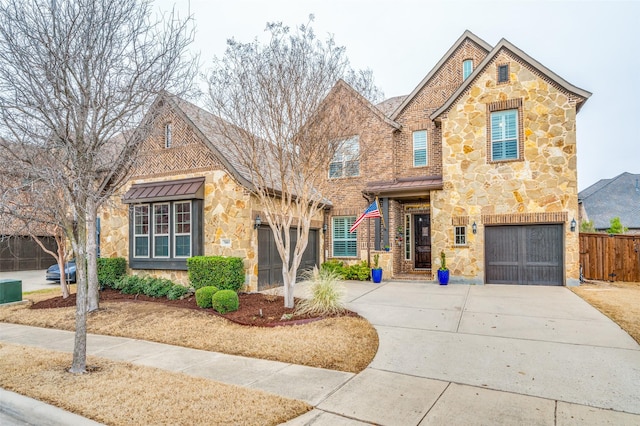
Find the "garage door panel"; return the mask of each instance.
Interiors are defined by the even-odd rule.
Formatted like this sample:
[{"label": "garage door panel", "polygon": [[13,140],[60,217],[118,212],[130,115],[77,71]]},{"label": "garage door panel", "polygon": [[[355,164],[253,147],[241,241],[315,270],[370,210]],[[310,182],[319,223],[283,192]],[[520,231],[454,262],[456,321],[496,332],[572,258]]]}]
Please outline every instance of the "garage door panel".
[{"label": "garage door panel", "polygon": [[[283,285],[282,270],[283,263],[277,250],[271,229],[268,227],[261,227],[258,231],[258,290],[262,290]],[[308,243],[302,258],[298,271],[298,278],[302,271],[313,267],[318,264],[318,234],[317,230],[310,230]],[[289,256],[293,256],[293,248],[297,239],[296,230],[292,229],[290,235],[292,246]]]},{"label": "garage door panel", "polygon": [[[6,236],[0,240],[0,271],[4,272],[9,271],[34,270],[45,269],[55,263],[55,259],[49,254],[44,251],[32,238],[24,236]],[[57,247],[54,237],[39,237],[40,241],[50,250],[55,252]]]},{"label": "garage door panel", "polygon": [[485,228],[486,244],[485,250],[486,258],[485,270],[487,283],[504,284],[549,285],[563,285],[563,244],[562,225],[550,224],[552,225],[534,225],[498,226]]}]

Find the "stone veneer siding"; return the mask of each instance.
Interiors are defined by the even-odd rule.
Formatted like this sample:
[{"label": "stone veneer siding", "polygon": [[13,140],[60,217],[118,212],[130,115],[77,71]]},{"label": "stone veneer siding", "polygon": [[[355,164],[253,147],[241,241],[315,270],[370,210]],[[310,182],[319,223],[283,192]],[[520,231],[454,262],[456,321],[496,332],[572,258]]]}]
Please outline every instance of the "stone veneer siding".
[{"label": "stone veneer siding", "polygon": [[[218,255],[239,257],[243,259],[246,272],[245,284],[248,290],[257,290],[257,231],[253,229],[254,210],[255,200],[223,170],[216,170],[206,173],[177,174],[160,180],[173,180],[205,176],[203,219],[204,235],[204,256]],[[111,202],[114,207],[101,213],[103,234],[101,236],[101,252],[103,257],[120,257],[129,258],[129,226],[128,205],[121,204],[121,197],[133,183],[143,183],[159,181],[157,178],[131,181]],[[166,278],[184,285],[189,284],[187,271],[175,270],[146,270],[137,269],[128,271],[132,274]],[[221,239],[230,239],[231,247],[222,247]]]},{"label": "stone veneer siding", "polygon": [[[245,291],[257,291],[258,273],[258,232],[252,226],[257,215],[265,217],[258,200],[233,178],[201,139],[191,124],[184,121],[181,115],[170,109],[165,109],[158,116],[148,138],[142,142],[139,155],[133,170],[131,180],[110,201],[100,212],[102,232],[101,237],[101,256],[106,257],[123,257],[129,260],[129,226],[128,205],[122,203],[122,196],[132,184],[174,180],[204,176],[203,237],[204,255],[236,256],[243,259],[246,273]],[[155,270],[129,269],[129,273],[170,279],[185,286],[189,284],[187,271],[175,270]],[[172,125],[172,147],[165,147],[164,126],[168,123]],[[320,229],[323,225],[319,215],[312,222],[312,228]],[[222,238],[230,240],[231,247],[224,247],[221,243]],[[324,247],[320,240],[320,254]]]},{"label": "stone veneer siding", "polygon": [[[571,232],[567,222],[578,217],[576,157],[576,98],[550,82],[505,49],[498,53],[496,57],[441,118],[444,190],[432,192],[432,253],[446,252],[453,282],[484,283],[484,224],[496,223],[564,223],[564,256],[566,285],[577,285],[579,277],[579,255],[578,232]],[[516,99],[522,103],[520,141],[522,158],[512,161],[489,162],[487,131],[489,105]],[[465,217],[469,224],[476,222],[479,231],[474,235],[467,226],[468,246],[454,247],[453,224],[457,217]],[[497,64],[509,63],[510,79],[508,83],[497,84]]]}]

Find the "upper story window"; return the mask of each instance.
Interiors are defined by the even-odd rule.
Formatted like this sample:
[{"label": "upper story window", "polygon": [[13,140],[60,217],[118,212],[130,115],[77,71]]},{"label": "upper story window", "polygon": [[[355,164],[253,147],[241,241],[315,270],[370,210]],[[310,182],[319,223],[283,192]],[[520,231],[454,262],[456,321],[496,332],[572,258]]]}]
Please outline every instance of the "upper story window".
[{"label": "upper story window", "polygon": [[518,143],[518,109],[499,111],[491,112],[490,121],[491,153],[491,160],[494,161],[518,159],[519,148]]},{"label": "upper story window", "polygon": [[356,216],[346,216],[342,217],[332,217],[332,241],[333,257],[357,257],[357,231],[349,232],[349,230],[356,220]]},{"label": "upper story window", "polygon": [[329,178],[335,178],[359,176],[359,136],[355,136],[343,141],[340,147],[335,154],[329,166]]},{"label": "upper story window", "polygon": [[165,126],[165,148],[167,148],[171,147],[172,143],[172,127],[171,123],[167,123]]},{"label": "upper story window", "polygon": [[418,167],[427,166],[428,163],[427,158],[427,131],[425,130],[413,132],[413,166]]},{"label": "upper story window", "polygon": [[504,83],[509,82],[509,66],[508,64],[498,65],[498,83]]},{"label": "upper story window", "polygon": [[473,70],[473,60],[469,59],[464,61],[463,62],[462,72],[463,74],[463,80],[466,80],[472,72]]}]

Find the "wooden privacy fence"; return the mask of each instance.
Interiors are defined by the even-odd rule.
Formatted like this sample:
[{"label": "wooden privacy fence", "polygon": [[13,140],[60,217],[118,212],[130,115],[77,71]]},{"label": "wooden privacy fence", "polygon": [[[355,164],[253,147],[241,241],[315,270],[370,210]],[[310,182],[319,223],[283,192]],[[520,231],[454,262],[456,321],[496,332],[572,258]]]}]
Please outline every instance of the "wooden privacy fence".
[{"label": "wooden privacy fence", "polygon": [[640,235],[611,235],[599,233],[579,233],[580,261],[584,278],[594,280],[640,282]]}]

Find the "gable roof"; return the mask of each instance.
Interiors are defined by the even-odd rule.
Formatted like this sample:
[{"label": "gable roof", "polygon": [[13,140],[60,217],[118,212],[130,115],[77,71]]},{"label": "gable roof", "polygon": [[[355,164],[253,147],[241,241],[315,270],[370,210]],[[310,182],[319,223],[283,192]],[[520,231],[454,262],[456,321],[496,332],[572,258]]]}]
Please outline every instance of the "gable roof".
[{"label": "gable roof", "polygon": [[[240,158],[241,153],[236,150],[218,131],[221,125],[219,122],[221,119],[213,114],[193,104],[178,97],[165,94],[164,99],[173,109],[177,114],[181,115],[186,122],[191,124],[193,129],[217,158],[240,184],[250,189],[253,188],[251,173],[243,163]],[[241,133],[239,130],[237,137],[241,138]]]},{"label": "gable roof", "polygon": [[[388,125],[396,129],[400,129],[402,126],[398,123],[389,118],[387,114],[380,108],[377,106],[375,106],[367,99],[344,80],[340,79],[334,86],[327,95],[324,99],[330,99],[331,94],[341,88],[351,93],[358,101],[375,115],[379,119]],[[394,99],[392,98],[381,103],[383,104]]]},{"label": "gable roof", "polygon": [[503,38],[481,62],[471,74],[440,108],[431,114],[431,120],[436,120],[439,116],[450,108],[474,81],[477,76],[481,74],[492,60],[498,55],[501,50],[506,49],[534,68],[554,83],[565,90],[584,99],[576,105],[576,109],[578,112],[586,100],[591,96],[591,92],[579,88],[571,84],[518,48],[507,40]]},{"label": "gable roof", "polygon": [[397,107],[390,117],[394,121],[404,109],[423,88],[429,81],[439,70],[450,57],[463,43],[467,39],[473,42],[483,49],[487,52],[491,51],[491,46],[483,40],[468,30],[466,30],[431,70],[408,96],[406,96],[402,103]]},{"label": "gable roof", "polygon": [[640,229],[640,174],[634,174],[626,172],[611,179],[602,179],[584,190],[579,192],[578,197],[586,212],[589,220],[593,221],[595,229],[606,229],[610,227],[610,220],[615,217],[619,217],[623,225],[631,229]]}]

